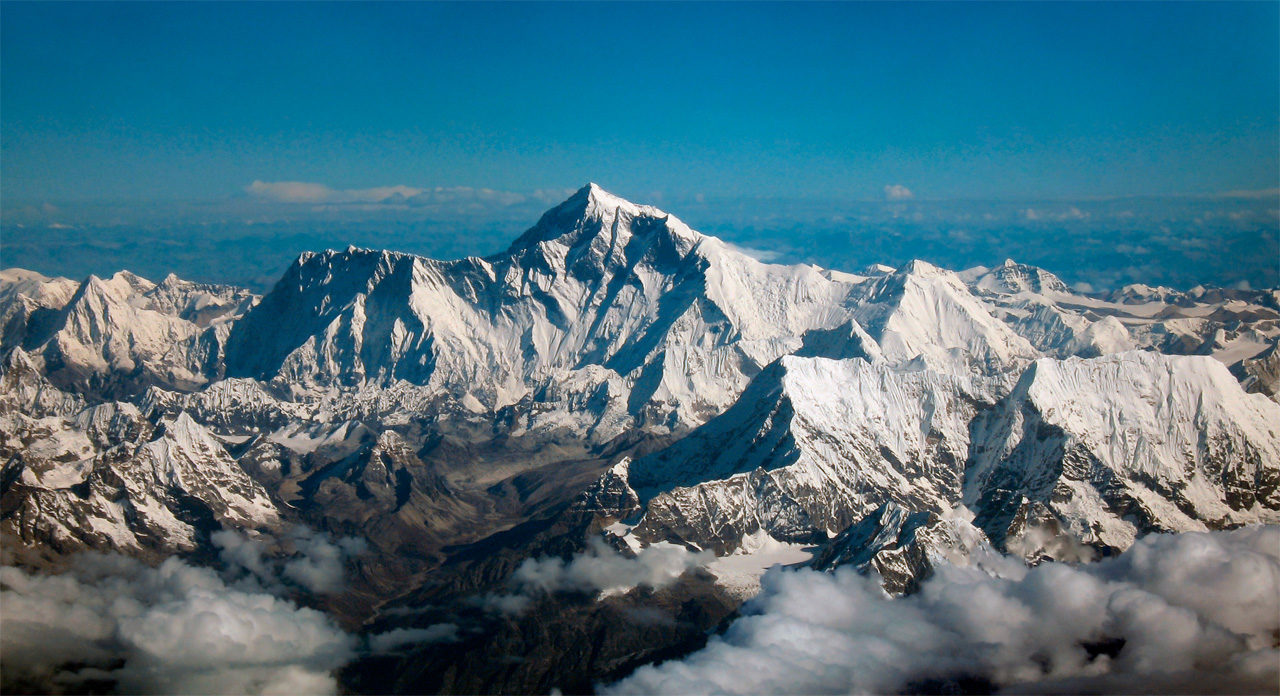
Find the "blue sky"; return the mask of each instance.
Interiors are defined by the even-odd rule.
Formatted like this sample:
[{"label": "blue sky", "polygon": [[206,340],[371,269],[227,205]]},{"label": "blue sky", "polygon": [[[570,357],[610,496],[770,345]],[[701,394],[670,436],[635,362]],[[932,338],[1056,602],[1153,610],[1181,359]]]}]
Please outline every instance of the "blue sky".
[{"label": "blue sky", "polygon": [[312,181],[340,190],[403,185],[418,188],[465,186],[520,191],[573,188],[591,179],[636,200],[682,195],[877,199],[898,184],[920,199],[1059,199],[1271,189],[1280,177],[1280,4],[514,4],[4,4],[0,24],[0,191],[7,209],[30,202],[216,200],[242,195],[251,182]]},{"label": "blue sky", "polygon": [[695,226],[771,259],[847,269],[923,258],[954,269],[1016,258],[1100,289],[1132,282],[1276,287],[1280,277],[1280,3],[834,3],[734,4],[14,3],[0,3],[0,264],[75,277],[129,270],[268,288],[298,252],[358,244],[449,258],[498,252],[547,209],[589,180],[636,202],[660,205]]}]

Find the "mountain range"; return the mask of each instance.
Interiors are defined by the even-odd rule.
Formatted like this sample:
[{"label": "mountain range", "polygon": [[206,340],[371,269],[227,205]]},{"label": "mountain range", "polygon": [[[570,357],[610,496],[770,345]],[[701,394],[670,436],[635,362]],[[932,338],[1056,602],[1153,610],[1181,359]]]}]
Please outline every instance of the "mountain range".
[{"label": "mountain range", "polygon": [[[368,546],[347,561],[344,590],[318,593],[296,583],[284,590],[292,600],[330,614],[347,631],[368,636],[447,625],[464,628],[456,640],[406,640],[395,653],[364,655],[341,671],[344,688],[359,692],[584,690],[697,648],[755,592],[766,569],[778,563],[876,572],[889,592],[912,592],[942,564],[979,564],[983,553],[1007,554],[1029,564],[1074,563],[1122,554],[1144,535],[1280,524],[1280,290],[1126,287],[1107,294],[1076,292],[1047,270],[1014,263],[952,271],[922,261],[850,271],[768,264],[653,207],[629,203],[591,183],[551,210],[501,254],[448,261],[362,248],[302,254],[267,294],[167,277],[157,284],[127,272],[77,282],[13,268],[0,271],[0,484],[3,563],[47,574],[66,570],[84,551],[120,553],[154,565],[175,556],[203,565],[224,564],[228,532],[261,541],[266,559],[291,554],[290,529],[301,527]],[[609,553],[643,565],[666,557],[674,570],[620,590],[563,580]],[[563,559],[556,592],[532,593],[534,569],[547,558]],[[659,616],[632,633],[616,617]]]}]

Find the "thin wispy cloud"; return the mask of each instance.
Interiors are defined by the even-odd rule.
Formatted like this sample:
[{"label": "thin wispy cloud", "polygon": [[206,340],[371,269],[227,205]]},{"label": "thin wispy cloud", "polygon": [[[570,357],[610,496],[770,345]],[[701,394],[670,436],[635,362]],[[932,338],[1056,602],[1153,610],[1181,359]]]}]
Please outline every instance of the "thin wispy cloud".
[{"label": "thin wispy cloud", "polygon": [[379,203],[394,199],[405,200],[423,193],[423,189],[400,185],[379,187],[364,189],[334,189],[322,183],[295,181],[283,181],[271,182],[256,180],[244,189],[252,196],[266,200],[283,203]]},{"label": "thin wispy cloud", "polygon": [[243,189],[253,198],[262,202],[285,204],[337,205],[370,205],[424,207],[449,205],[510,206],[525,203],[551,204],[573,194],[571,189],[538,190],[528,193],[461,186],[423,188],[404,185],[393,185],[359,189],[337,189],[323,183],[299,181],[269,181],[255,180]]},{"label": "thin wispy cloud", "polygon": [[[1276,287],[1276,200],[1263,197],[1191,196],[1038,201],[963,201],[927,199],[863,201],[709,198],[700,203],[695,195],[670,199],[662,206],[702,232],[714,235],[765,262],[813,264],[851,272],[876,262],[896,266],[916,257],[953,269],[997,264],[1008,258],[1047,268],[1070,282],[1085,282],[1101,291],[1136,282],[1182,288],[1204,285],[1227,287],[1247,279],[1253,288]],[[3,209],[4,264],[78,278],[91,273],[107,276],[125,267],[146,277],[161,278],[172,271],[182,277],[269,289],[290,260],[302,251],[357,246],[394,249],[444,259],[499,253],[545,212],[574,193],[570,188],[511,190],[460,186],[416,187],[412,182],[361,189],[340,189],[324,182],[257,180],[235,196],[208,203],[177,202],[152,205],[62,203],[44,206],[34,204]],[[252,253],[220,253],[232,238]],[[1043,244],[1045,231],[1052,230],[1060,243]],[[145,240],[135,237],[139,225],[151,230]]]},{"label": "thin wispy cloud", "polygon": [[1227,198],[1260,199],[1270,199],[1275,200],[1280,199],[1280,188],[1267,188],[1269,189],[1251,190],[1236,190],[1221,192],[1216,197]]}]

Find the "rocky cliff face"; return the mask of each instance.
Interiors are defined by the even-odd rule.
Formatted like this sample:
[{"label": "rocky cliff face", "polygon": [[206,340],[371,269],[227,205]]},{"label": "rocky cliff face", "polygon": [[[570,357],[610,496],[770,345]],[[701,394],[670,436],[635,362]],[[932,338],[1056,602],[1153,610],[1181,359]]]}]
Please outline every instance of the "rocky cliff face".
[{"label": "rocky cliff face", "polygon": [[1042,505],[1080,541],[1120,549],[1127,548],[1139,533],[1230,527],[1248,523],[1280,521],[1280,408],[1263,396],[1245,393],[1223,364],[1207,357],[1177,357],[1132,351],[1090,360],[1038,360],[1023,376],[1011,394],[973,423],[973,453],[966,476],[965,502],[979,512],[978,522],[997,543],[1009,543],[1007,529],[1029,506]]},{"label": "rocky cliff face", "polygon": [[911,512],[895,503],[886,503],[836,536],[812,562],[812,568],[829,571],[842,566],[850,566],[867,573],[873,572],[881,578],[884,589],[892,593],[908,593],[917,590],[920,583],[929,578],[940,564],[965,565],[978,564],[997,555],[990,546],[985,534],[956,511],[939,512],[926,510]]},{"label": "rocky cliff face", "polygon": [[889,365],[858,360],[784,357],[764,371],[731,409],[667,449],[630,463],[628,481],[648,508],[634,534],[647,541],[682,541],[723,552],[732,551],[743,537],[761,529],[784,541],[826,539],[890,499],[915,508],[936,508],[958,498],[968,445],[967,424],[982,402],[967,380],[925,370],[898,370]]},{"label": "rocky cliff face", "polygon": [[208,541],[209,532],[225,527],[240,529],[270,529],[280,524],[280,513],[261,484],[252,479],[209,432],[186,415],[152,424],[133,404],[109,401],[67,414],[38,417],[7,408],[0,414],[0,458],[4,458],[3,520],[0,527],[6,538],[6,559],[54,557],[82,550],[119,551],[153,558],[173,553],[193,551]]}]

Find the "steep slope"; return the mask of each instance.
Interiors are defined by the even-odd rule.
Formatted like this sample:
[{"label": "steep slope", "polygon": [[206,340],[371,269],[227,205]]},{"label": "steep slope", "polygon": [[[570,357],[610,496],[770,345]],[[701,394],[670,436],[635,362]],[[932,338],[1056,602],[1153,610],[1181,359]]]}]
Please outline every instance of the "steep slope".
[{"label": "steep slope", "polygon": [[0,519],[6,563],[18,558],[37,563],[84,549],[109,550],[144,555],[194,550],[209,532],[223,526],[238,528],[271,527],[279,523],[280,515],[264,488],[253,480],[211,435],[185,413],[153,422],[131,403],[109,402],[88,406],[79,395],[64,392],[43,378],[24,352],[16,348],[9,355],[0,374]]},{"label": "steep slope", "polygon": [[17,268],[0,270],[0,354],[18,346],[29,345],[47,332],[49,323],[74,294],[78,286],[76,282],[66,278],[50,278],[35,272]]},{"label": "steep slope", "polygon": [[0,413],[19,413],[39,417],[54,415],[59,416],[69,416],[79,412],[86,406],[84,399],[78,395],[62,391],[50,383],[40,372],[38,368],[25,352],[16,347],[11,349],[0,368]]},{"label": "steep slope", "polygon": [[1270,397],[1274,401],[1280,402],[1280,337],[1272,341],[1269,347],[1252,357],[1243,359],[1231,365],[1231,371],[1241,382],[1246,391],[1260,393]]},{"label": "steep slope", "polygon": [[200,328],[182,319],[139,307],[130,301],[138,290],[122,272],[105,281],[94,276],[89,277],[62,311],[58,329],[36,354],[44,360],[48,376],[56,383],[91,392],[112,391],[116,384],[135,379],[153,380],[182,389],[189,389],[203,382],[200,367],[204,361],[200,344]]},{"label": "steep slope", "polygon": [[595,364],[619,376],[624,393],[610,396],[642,423],[673,426],[698,423],[726,408],[756,372],[780,355],[800,348],[808,330],[833,329],[851,319],[844,303],[854,285],[827,277],[814,267],[763,265],[653,207],[633,205],[590,184],[547,214],[502,255],[442,262],[408,255],[355,249],[302,256],[273,290],[235,326],[227,344],[227,375],[271,379],[306,388],[388,386],[402,380],[449,396],[454,402],[493,411],[528,398],[537,388]]},{"label": "steep slope", "polygon": [[19,268],[0,269],[0,304],[8,304],[20,295],[28,298],[45,307],[61,307],[67,303],[79,285],[75,281],[60,277],[47,277],[37,272]]},{"label": "steep slope", "polygon": [[1039,355],[1038,351],[1008,326],[991,316],[986,307],[972,295],[955,273],[918,260],[895,272],[873,278],[858,287],[856,319],[878,343],[885,358],[896,365],[918,360],[932,368],[959,374],[1000,375],[1015,372]]},{"label": "steep slope", "polygon": [[1164,356],[1153,352],[1128,352],[1093,359],[1037,360],[1023,375],[1013,392],[991,409],[971,380],[927,371],[905,371],[884,363],[785,357],[761,373],[732,408],[666,449],[612,468],[585,497],[582,506],[607,518],[632,521],[614,532],[642,544],[668,540],[727,554],[760,529],[782,541],[815,542],[846,528],[887,502],[909,511],[944,511],[961,502],[977,512],[976,523],[1000,546],[1033,558],[1088,558],[1097,549],[1123,550],[1142,532],[1225,528],[1247,523],[1280,521],[1280,409],[1262,396],[1245,394],[1222,364],[1210,358]]},{"label": "steep slope", "polygon": [[170,273],[159,283],[145,292],[142,297],[145,308],[182,319],[204,328],[242,315],[258,297],[246,289],[227,285],[191,282]]},{"label": "steep slope", "polygon": [[6,460],[0,480],[4,483],[0,505],[0,530],[19,544],[6,543],[7,562],[13,554],[49,558],[83,549],[121,551],[144,556],[194,550],[209,533],[225,526],[236,528],[272,528],[280,523],[279,513],[263,487],[251,479],[208,432],[184,414],[154,427],[132,404],[113,402],[90,407],[67,419],[54,416],[34,418],[18,413],[0,413],[0,456]]},{"label": "steep slope", "polygon": [[1017,263],[1010,259],[994,269],[977,268],[966,272],[971,289],[990,309],[993,315],[1002,320],[1042,352],[1055,357],[1083,356],[1090,357],[1133,349],[1135,345],[1123,324],[1113,317],[1088,316],[1077,308],[1089,299],[1073,291],[1058,277],[1041,268]]},{"label": "steep slope", "polygon": [[972,427],[973,449],[965,483],[964,502],[978,513],[976,523],[999,545],[1009,546],[1035,526],[1061,527],[1084,543],[1116,549],[1126,549],[1140,533],[1162,530],[1175,531],[1213,529],[1254,522],[1280,522],[1280,406],[1260,395],[1245,393],[1223,364],[1207,357],[1178,357],[1138,351],[1090,359],[1039,359],[1022,377],[1014,391],[995,408],[979,415]]},{"label": "steep slope", "polygon": [[995,554],[983,532],[975,527],[957,511],[940,512],[929,510],[913,512],[889,501],[835,537],[812,562],[812,568],[830,571],[842,566],[850,566],[864,573],[873,571],[880,576],[884,590],[893,593],[914,592],[940,565],[947,564],[962,566],[980,563],[987,554]]},{"label": "steep slope", "polygon": [[191,283],[171,276],[158,285],[124,270],[106,280],[90,275],[55,314],[30,315],[20,341],[50,380],[59,386],[95,398],[128,397],[155,385],[180,390],[195,389],[220,373],[222,348],[231,322],[252,302],[254,295],[234,287]]},{"label": "steep slope", "polygon": [[843,529],[886,501],[893,500],[912,509],[944,509],[958,499],[968,442],[968,423],[981,404],[964,379],[924,370],[900,371],[882,363],[785,356],[760,374],[732,408],[668,448],[609,473],[620,481],[601,483],[610,500],[627,500],[619,485],[624,478],[645,510],[631,535],[646,543],[663,540],[683,542],[725,553],[733,550],[743,538],[761,529],[782,541],[818,541]]}]

